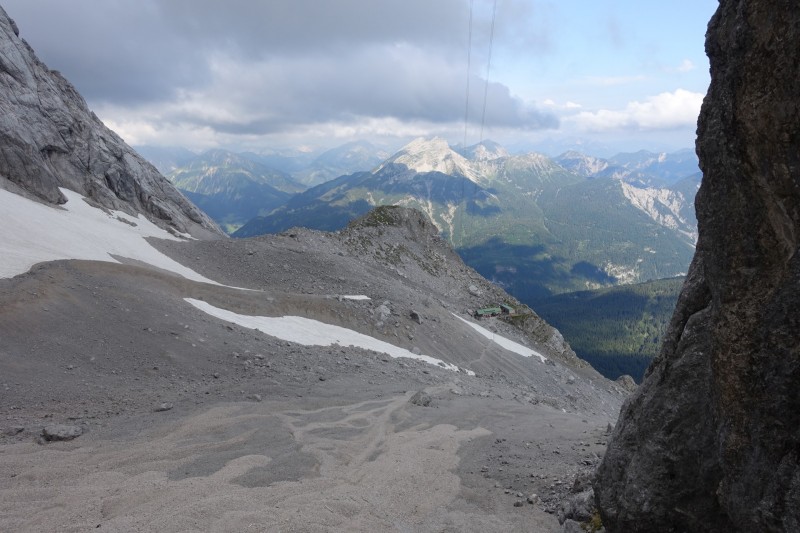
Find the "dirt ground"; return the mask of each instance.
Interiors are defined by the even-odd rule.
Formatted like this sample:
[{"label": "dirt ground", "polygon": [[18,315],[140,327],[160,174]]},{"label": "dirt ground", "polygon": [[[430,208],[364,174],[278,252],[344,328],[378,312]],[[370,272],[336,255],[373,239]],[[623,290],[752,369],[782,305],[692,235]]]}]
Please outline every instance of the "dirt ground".
[{"label": "dirt ground", "polygon": [[[297,238],[172,245],[171,255],[210,278],[251,291],[196,283],[140,265],[68,260],[42,264],[23,275],[0,281],[0,531],[335,531],[561,531],[555,514],[576,477],[590,474],[604,452],[608,424],[615,421],[625,392],[590,369],[574,368],[552,359],[545,363],[505,351],[453,317],[469,303],[454,286],[471,279],[410,279],[331,249],[288,262]],[[200,299],[238,313],[268,316],[297,315],[339,325],[474,370],[475,376],[349,346],[302,346],[214,318],[188,304],[183,298]],[[73,440],[52,443],[42,439],[42,429],[55,423],[79,427],[83,434]],[[420,390],[431,396],[427,407],[409,401]],[[345,294],[365,294],[370,300],[345,300]],[[376,310],[387,303],[392,316],[380,317]],[[410,319],[410,309],[419,309],[420,321]]]}]

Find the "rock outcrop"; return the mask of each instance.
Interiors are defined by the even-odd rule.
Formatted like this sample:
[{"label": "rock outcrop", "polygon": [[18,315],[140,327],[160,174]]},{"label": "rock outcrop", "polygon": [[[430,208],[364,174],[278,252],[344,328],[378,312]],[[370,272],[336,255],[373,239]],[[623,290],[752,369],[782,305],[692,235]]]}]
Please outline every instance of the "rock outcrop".
[{"label": "rock outcrop", "polygon": [[[477,272],[463,263],[462,259],[440,235],[437,228],[427,215],[416,209],[392,205],[377,206],[361,217],[350,222],[347,228],[338,232],[345,249],[367,262],[375,262],[393,271],[402,278],[417,281],[423,277],[433,276],[441,287],[441,294],[462,294],[460,301],[466,309],[474,310],[490,304],[505,302],[517,309],[526,308],[524,313],[514,318],[507,317],[510,331],[515,331],[535,340],[538,348],[543,351],[547,357],[554,358],[573,368],[586,368],[590,365],[578,357],[558,330],[496,285],[487,281]],[[295,233],[310,230],[292,229]]]},{"label": "rock outcrop", "polygon": [[800,27],[800,11],[792,0],[722,0],[707,32],[706,48],[711,64],[711,84],[699,118],[697,149],[704,177],[696,202],[699,230],[697,250],[659,357],[651,364],[641,388],[625,404],[595,482],[596,501],[608,532],[665,531],[800,531],[800,253]]},{"label": "rock outcrop", "polygon": [[66,202],[58,187],[64,187],[82,194],[103,207],[124,211],[133,214],[140,212],[160,226],[194,234],[198,236],[221,233],[214,223],[180,194],[153,166],[141,157],[92,113],[74,87],[59,73],[51,70],[39,60],[27,42],[20,38],[17,26],[0,7],[0,187],[31,196],[49,203],[58,204]]}]

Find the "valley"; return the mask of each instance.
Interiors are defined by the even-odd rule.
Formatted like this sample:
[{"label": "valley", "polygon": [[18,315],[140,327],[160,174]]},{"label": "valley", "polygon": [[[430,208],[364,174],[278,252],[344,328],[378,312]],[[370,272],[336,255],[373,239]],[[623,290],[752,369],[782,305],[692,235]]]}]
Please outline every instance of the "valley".
[{"label": "valley", "polygon": [[[378,79],[448,44],[407,4],[382,25],[366,9],[345,26],[369,43],[391,33],[390,45],[359,56],[346,84],[331,68],[319,79],[306,51],[347,56],[353,43],[326,31],[344,18],[330,12],[312,27],[252,15],[231,3],[212,17],[221,39],[208,47],[191,47],[212,4],[190,13],[176,3],[154,3],[125,21],[148,20],[148,39],[104,38],[119,67],[97,82],[124,85],[126,105],[104,98],[97,85],[88,85],[97,115],[67,76],[43,63],[9,15],[0,7],[0,505],[1,531],[278,531],[553,532],[606,531],[736,530],[735,520],[792,531],[796,458],[791,447],[794,379],[796,257],[790,152],[759,134],[727,126],[719,144],[715,127],[743,113],[747,127],[763,126],[750,113],[765,101],[744,90],[745,111],[727,109],[734,85],[712,88],[700,120],[703,193],[694,150],[595,152],[608,131],[592,131],[595,143],[553,134],[552,144],[582,149],[543,153],[530,147],[539,130],[618,124],[646,138],[653,127],[675,132],[703,96],[683,88],[631,102],[624,112],[585,108],[567,97],[535,104],[511,93],[503,83],[473,77],[468,59],[465,110],[451,95],[465,78],[452,67],[453,49],[428,70],[408,69],[391,88]],[[121,12],[118,4],[60,13],[54,3],[42,19],[77,28],[82,18]],[[745,159],[728,167],[728,146],[750,146],[780,161],[769,173]],[[477,130],[475,87],[503,103],[499,115],[480,117],[480,143],[466,145],[470,128]],[[104,48],[87,38],[62,39],[64,49],[83,45],[80,66],[103,63]],[[180,48],[180,66],[153,77],[164,44]],[[272,76],[298,30],[304,45],[289,52],[296,75]],[[414,12],[412,30],[426,35],[423,49],[403,40],[404,13]],[[753,31],[754,26],[711,21],[709,32]],[[485,7],[469,5],[469,47],[472,52],[473,14],[486,23]],[[516,144],[513,150],[484,137],[484,126]],[[238,39],[252,24],[269,46]],[[146,143],[160,138],[196,141],[191,148]],[[758,19],[758,3],[724,13]],[[495,12],[489,28],[476,26],[475,38],[494,39]],[[694,70],[688,59],[678,67],[660,67],[664,74]],[[410,86],[422,77],[430,85],[420,94]],[[401,107],[388,105],[394,91],[403,94]],[[303,72],[295,94],[284,86]],[[386,139],[403,140],[400,149],[388,150]],[[146,141],[137,151],[122,138]],[[598,91],[603,81],[579,78]],[[790,107],[779,105],[772,124]]]},{"label": "valley", "polygon": [[[558,517],[576,479],[585,479],[602,456],[608,428],[627,392],[577,359],[540,318],[527,333],[494,318],[480,323],[491,330],[489,339],[462,322],[471,320],[467,311],[491,300],[514,300],[464,265],[422,217],[410,211],[393,210],[364,219],[339,235],[305,230],[244,240],[148,240],[162,255],[190,268],[197,282],[150,265],[147,257],[113,255],[104,260],[48,261],[0,283],[3,385],[0,395],[3,421],[0,463],[9,476],[0,481],[0,523],[13,530],[153,529],[176,530],[203,522],[203,529],[231,531],[257,524],[300,530],[310,523],[334,530],[402,529],[484,531],[533,528],[539,531],[560,531]],[[193,301],[250,319],[296,315],[340,328],[337,338],[314,345],[321,327],[312,325],[296,339],[260,326],[241,326],[230,314],[220,320]],[[355,332],[405,350],[409,358],[354,346]],[[543,357],[521,357],[490,339],[501,335],[538,351]],[[79,435],[75,440],[57,441],[64,427]],[[131,227],[110,217],[94,224]]]},{"label": "valley", "polygon": [[536,312],[554,326],[567,338],[573,350],[607,378],[614,379],[625,374],[632,376],[639,384],[650,362],[657,356],[685,278],[679,277],[637,284],[555,295],[539,300],[535,305]]},{"label": "valley", "polygon": [[[277,234],[298,226],[336,232],[377,205],[402,205],[418,209],[426,214],[469,266],[537,311],[542,305],[560,308],[558,325],[570,343],[581,348],[577,351],[613,380],[622,374],[632,374],[638,380],[659,347],[657,331],[662,333],[678,292],[676,286],[669,302],[658,306],[656,326],[647,326],[646,340],[634,342],[625,337],[632,326],[626,322],[642,314],[639,308],[602,308],[609,313],[600,322],[583,320],[583,291],[635,284],[685,274],[697,236],[692,202],[699,183],[695,157],[690,153],[658,154],[642,151],[603,159],[569,151],[553,159],[538,153],[512,155],[500,145],[490,141],[467,148],[465,158],[441,139],[417,139],[374,168],[339,177],[284,199],[284,203],[244,223],[232,236],[240,238],[268,233]],[[270,204],[256,195],[237,194],[263,207]],[[569,300],[577,304],[572,313],[561,308]],[[187,171],[181,169],[172,173],[174,182],[177,176]],[[236,164],[228,164],[228,171],[235,172]]]}]

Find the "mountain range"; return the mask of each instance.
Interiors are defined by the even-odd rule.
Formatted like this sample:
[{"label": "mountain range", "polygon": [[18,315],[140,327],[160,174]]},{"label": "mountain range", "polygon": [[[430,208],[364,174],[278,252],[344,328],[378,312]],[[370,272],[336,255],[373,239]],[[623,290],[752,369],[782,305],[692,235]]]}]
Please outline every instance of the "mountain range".
[{"label": "mountain range", "polygon": [[232,233],[257,216],[267,214],[286,203],[294,194],[348,172],[376,166],[386,157],[385,153],[366,141],[345,144],[318,154],[300,151],[272,151],[236,153],[220,149],[213,149],[197,154],[183,148],[148,146],[138,148],[184,194],[219,224],[227,233]]},{"label": "mountain range", "polygon": [[306,188],[286,174],[272,169],[245,157],[228,151],[216,149],[206,151],[194,157],[188,162],[170,172],[167,176],[178,189],[216,221],[225,231],[232,232],[251,219],[261,214],[265,214],[282,205],[294,194],[302,191]]},{"label": "mountain range", "polygon": [[[529,308],[464,264],[423,212],[396,206],[377,207],[335,234],[304,229],[247,239],[230,239],[162,175],[97,119],[73,86],[38,60],[13,22],[0,7],[0,217],[0,473],[0,531],[146,531],[223,530],[442,531],[562,530],[558,519],[580,519],[572,501],[588,501],[586,482],[604,452],[608,429],[629,389],[602,377],[572,351],[561,335]],[[211,163],[242,167],[241,175],[219,181],[249,180],[274,187],[287,185],[284,175],[265,175],[228,154],[214,153]],[[186,183],[212,195],[220,173],[200,165]],[[502,303],[514,313],[476,321],[475,309]]]},{"label": "mountain range", "polygon": [[[509,155],[493,144],[453,154],[442,142],[421,140],[369,171],[343,176],[327,189],[335,199],[349,181],[385,177],[381,195],[428,201],[428,211],[381,204],[333,233],[296,227],[279,234],[231,240],[164,177],[98,119],[68,80],[38,60],[15,23],[0,7],[0,449],[0,531],[376,531],[707,532],[796,531],[800,528],[798,429],[800,222],[797,157],[800,14],[789,1],[733,0],[721,3],[705,34],[712,80],[698,119],[697,151],[703,167],[697,249],[685,279],[583,293],[584,320],[591,321],[617,300],[639,300],[638,342],[663,331],[664,341],[638,388],[627,375],[612,383],[578,358],[556,328],[461,260],[449,243],[476,238],[471,223],[505,221],[514,190],[557,244],[561,227],[595,224],[603,204],[609,219],[661,229],[687,245],[692,233],[678,229],[682,206],[661,190],[692,191],[693,176],[650,163],[579,161],[584,177],[538,154]],[[677,304],[665,331],[648,315],[667,306],[681,282]],[[629,239],[628,228],[601,224],[609,250]],[[476,313],[490,305],[499,316]]]},{"label": "mountain range", "polygon": [[400,205],[415,208],[425,212],[470,265],[529,304],[550,294],[684,274],[693,253],[697,234],[692,202],[700,180],[696,160],[686,153],[668,154],[636,153],[605,160],[572,152],[555,159],[536,153],[511,155],[501,146],[490,141],[465,149],[466,157],[452,149],[443,139],[416,139],[371,170],[341,176],[292,197],[284,205],[243,225],[233,236],[242,237],[281,232],[296,225],[331,231],[341,228],[376,205]]}]

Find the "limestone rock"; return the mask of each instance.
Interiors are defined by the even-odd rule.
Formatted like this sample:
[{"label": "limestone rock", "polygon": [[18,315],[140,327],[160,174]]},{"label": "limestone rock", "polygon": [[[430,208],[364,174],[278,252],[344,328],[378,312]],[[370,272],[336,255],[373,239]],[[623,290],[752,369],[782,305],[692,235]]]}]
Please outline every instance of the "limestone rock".
[{"label": "limestone rock", "polygon": [[432,400],[431,396],[426,393],[422,391],[418,391],[410,398],[409,403],[420,406],[426,407],[430,406]]},{"label": "limestone rock", "polygon": [[562,533],[585,533],[586,529],[583,528],[581,523],[571,519],[567,519],[563,524],[562,529]]},{"label": "limestone rock", "polygon": [[632,392],[636,390],[637,386],[635,380],[629,375],[625,374],[620,376],[615,380],[617,384],[621,386],[625,391]]},{"label": "limestone rock", "polygon": [[47,441],[65,441],[74,439],[83,434],[83,429],[81,426],[71,425],[54,424],[45,427],[42,431],[42,437]]},{"label": "limestone rock", "polygon": [[711,63],[711,84],[699,118],[697,149],[704,176],[696,202],[699,231],[698,248],[659,356],[652,363],[640,388],[627,400],[594,483],[596,502],[609,532],[710,531],[800,531],[800,279],[800,58],[800,11],[792,0],[722,0],[709,26],[705,47]]},{"label": "limestone rock", "polygon": [[570,519],[580,522],[587,522],[591,520],[594,506],[594,494],[592,488],[576,493],[571,493],[562,501],[557,513],[557,517],[560,524],[564,524],[566,520]]},{"label": "limestone rock", "polygon": [[85,196],[102,207],[123,211],[133,215],[141,213],[162,227],[203,236],[222,233],[212,221],[185,198],[149,163],[141,157],[89,110],[85,101],[65,78],[42,63],[28,44],[18,36],[20,30],[0,7],[0,144],[0,187],[26,194],[49,203],[60,204],[66,201],[58,187],[68,188]]},{"label": "limestone rock", "polygon": [[163,402],[156,406],[154,409],[155,412],[163,412],[171,410],[174,407],[172,403],[167,402]]}]

